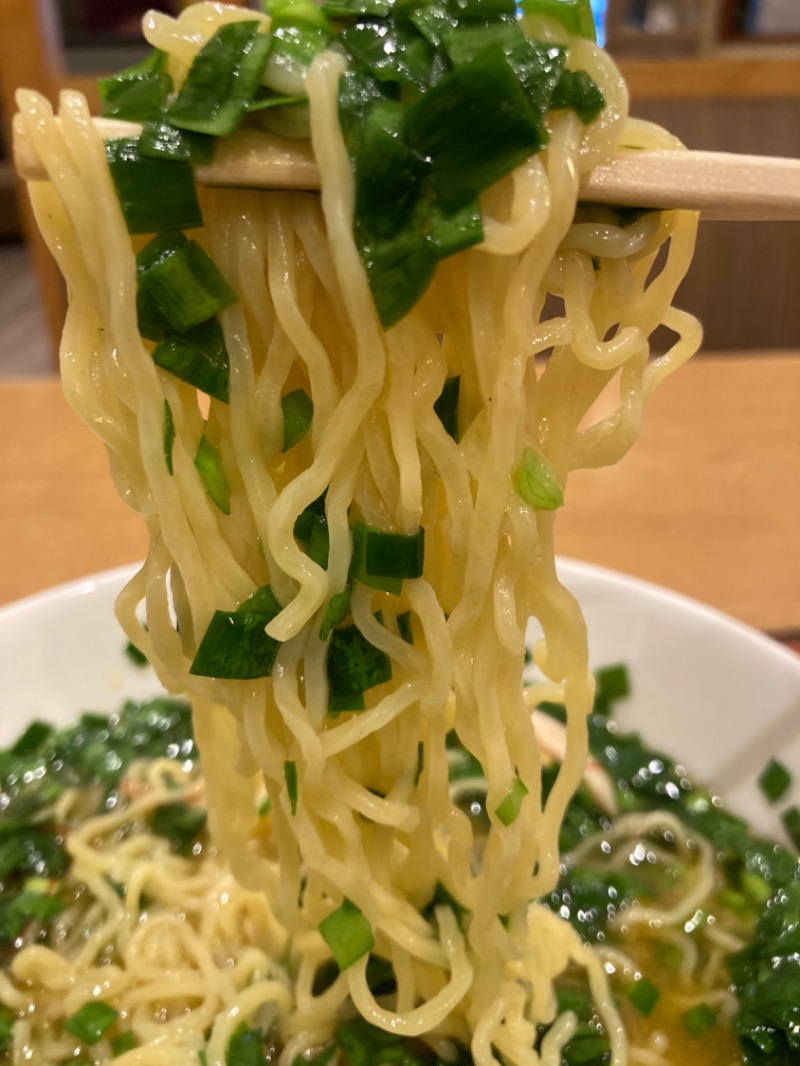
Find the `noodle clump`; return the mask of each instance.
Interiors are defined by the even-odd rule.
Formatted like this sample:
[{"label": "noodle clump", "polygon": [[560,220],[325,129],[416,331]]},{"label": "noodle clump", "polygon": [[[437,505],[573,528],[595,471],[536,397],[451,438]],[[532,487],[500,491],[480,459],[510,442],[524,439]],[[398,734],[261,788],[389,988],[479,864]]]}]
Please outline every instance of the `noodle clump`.
[{"label": "noodle clump", "polygon": [[[71,405],[106,445],[120,494],[144,518],[151,539],[147,559],[118,601],[118,618],[169,691],[191,696],[215,846],[192,878],[146,834],[136,846],[118,838],[119,825],[139,816],[128,808],[117,824],[90,824],[69,844],[99,908],[68,962],[35,944],[19,954],[1,989],[5,1003],[24,1009],[28,986],[47,991],[55,1015],[97,994],[127,1010],[140,1047],[119,1055],[120,1066],[192,1062],[211,1029],[207,1066],[219,1066],[238,1022],[254,1018],[277,1027],[282,1064],[325,1044],[349,1002],[365,1020],[391,1033],[422,1038],[446,1057],[452,1040],[470,1048],[475,1063],[556,1064],[577,1022],[558,1012],[553,982],[570,967],[585,971],[616,1064],[626,1062],[626,1043],[600,956],[539,899],[554,890],[559,874],[558,834],[566,806],[582,778],[594,688],[580,608],[557,578],[554,549],[555,511],[572,470],[616,463],[635,441],[651,392],[700,344],[699,326],[670,304],[691,257],[696,219],[674,211],[623,219],[613,210],[576,206],[580,175],[617,150],[673,144],[662,131],[628,119],[625,85],[603,51],[544,18],[524,29],[568,47],[568,66],[588,73],[605,97],[605,108],[587,125],[568,109],[548,113],[549,143],[482,196],[483,243],[442,261],[421,300],[391,328],[382,330],[353,233],[355,189],[338,115],[338,86],[346,63],[333,49],[317,54],[305,78],[312,147],[321,173],[321,193],[200,188],[204,228],[193,233],[238,298],[219,315],[229,360],[229,401],[209,398],[156,364],[137,324],[137,253],[146,242],[129,236],[99,138],[81,96],[63,94],[59,122],[36,94],[20,92],[19,107],[51,180],[30,187],[37,217],[66,278],[71,300],[60,353],[64,387]],[[267,585],[278,604],[265,633],[279,644],[270,677],[224,680],[191,669],[216,612],[233,613]],[[173,19],[151,13],[144,28],[179,87],[196,53],[222,22],[261,18],[249,11],[199,3]],[[354,524],[411,538],[424,530],[424,568],[387,589],[352,579]],[[364,709],[331,707],[331,648],[343,629],[391,668],[363,690]],[[450,794],[447,743],[452,730],[486,772],[488,827],[475,826]],[[567,705],[566,752],[554,788],[543,798],[541,755],[529,709],[544,697]],[[329,917],[357,914],[367,947],[319,990],[319,970],[332,962]],[[314,414],[306,436],[284,451],[282,399],[298,389],[310,398]],[[36,1008],[19,1038],[41,1063],[61,1061],[46,1039],[52,1020]],[[178,915],[138,923],[132,919],[139,893],[157,893]],[[528,619],[544,633],[533,651],[540,682],[523,692]],[[371,957],[391,967],[394,992],[375,993],[366,973]],[[434,405],[454,378],[459,382],[455,433]],[[166,784],[157,767],[142,804],[163,802],[163,788],[198,789],[196,780]],[[215,497],[197,459],[204,447],[228,492]],[[592,406],[607,387],[619,396],[614,414],[593,420]],[[328,537],[321,556],[299,532],[304,518]],[[262,781],[271,801],[271,829],[265,837],[256,799]],[[653,358],[650,337],[663,324],[673,333],[669,350]],[[526,471],[535,481],[533,496],[519,488]],[[121,899],[103,878],[126,885]]]}]

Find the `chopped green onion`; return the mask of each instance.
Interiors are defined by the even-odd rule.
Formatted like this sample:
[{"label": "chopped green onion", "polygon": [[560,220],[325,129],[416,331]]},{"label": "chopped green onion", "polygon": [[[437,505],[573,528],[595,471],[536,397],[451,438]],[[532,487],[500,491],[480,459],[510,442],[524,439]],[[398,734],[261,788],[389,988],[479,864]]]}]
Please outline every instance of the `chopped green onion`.
[{"label": "chopped green onion", "polygon": [[765,767],[758,779],[758,784],[764,796],[772,803],[777,803],[786,793],[792,784],[792,775],[783,763],[773,757]]},{"label": "chopped green onion", "polygon": [[158,366],[210,396],[224,403],[229,403],[229,358],[222,328],[217,318],[213,318],[179,334],[172,334],[158,342],[152,353],[153,360]]},{"label": "chopped green onion", "polygon": [[321,624],[319,636],[321,640],[326,640],[332,630],[342,622],[350,613],[352,586],[348,585],[341,591],[333,595],[329,601]]},{"label": "chopped green onion", "polygon": [[272,43],[271,35],[261,33],[259,21],[249,20],[224,24],[203,47],[195,58],[179,94],[167,110],[167,118],[174,125],[182,129],[218,136],[229,136],[237,128],[260,83]]},{"label": "chopped green onion", "polygon": [[147,665],[148,661],[146,657],[130,640],[124,647],[124,653],[131,663],[137,667],[143,667]]},{"label": "chopped green onion", "polygon": [[529,790],[521,779],[515,778],[507,793],[495,810],[495,814],[503,825],[508,826],[514,822],[519,814],[523,800]]},{"label": "chopped green onion", "polygon": [[396,617],[396,621],[399,633],[401,637],[406,643],[413,644],[413,635],[411,617],[411,612],[407,611],[400,614]]},{"label": "chopped green onion", "polygon": [[270,1060],[266,1051],[264,1033],[259,1029],[251,1029],[245,1023],[241,1023],[231,1036],[226,1053],[225,1066],[266,1066]]},{"label": "chopped green onion", "polygon": [[307,507],[297,518],[294,525],[294,536],[312,561],[324,569],[327,567],[329,551],[329,535],[323,495]]},{"label": "chopped green onion", "polygon": [[597,669],[595,673],[598,694],[608,701],[614,701],[630,696],[631,689],[629,673],[625,664],[620,663]]},{"label": "chopped green onion", "polygon": [[405,107],[397,101],[378,99],[366,111],[354,134],[348,137],[348,145],[356,180],[355,218],[357,231],[366,241],[392,237],[410,223],[419,202],[425,167],[423,162],[404,142]]},{"label": "chopped green onion", "polygon": [[442,45],[444,34],[458,26],[458,21],[448,8],[435,0],[423,6],[415,8],[409,15],[410,20],[426,40],[437,49]]},{"label": "chopped green onion", "polygon": [[247,107],[248,114],[252,114],[278,107],[290,106],[308,103],[307,97],[302,96],[281,94],[274,91],[262,88]]},{"label": "chopped green onion", "polygon": [[516,21],[506,21],[470,23],[458,22],[454,28],[444,31],[442,35],[442,47],[455,67],[459,66],[473,59],[490,44],[495,43],[501,47],[506,56],[511,56],[517,49],[524,48],[526,37]]},{"label": "chopped green onion", "polygon": [[361,522],[355,522],[352,528],[353,544],[353,556],[351,571],[353,578],[369,587],[398,594],[404,580],[422,577],[424,562],[424,531],[421,527],[413,536],[385,531]]},{"label": "chopped green onion", "polygon": [[629,987],[627,994],[627,998],[641,1016],[649,1017],[660,997],[660,990],[646,978],[642,977]]},{"label": "chopped green onion", "polygon": [[282,451],[286,452],[296,444],[309,430],[313,416],[313,404],[310,398],[303,389],[299,388],[284,396],[281,400],[283,419],[283,442]]},{"label": "chopped green onion", "polygon": [[569,109],[574,111],[582,123],[587,125],[596,118],[606,105],[602,92],[593,80],[583,71],[564,70],[554,91],[551,102],[551,109]]},{"label": "chopped green onion", "polygon": [[514,487],[522,499],[531,506],[540,510],[555,510],[563,505],[563,493],[557,477],[545,459],[530,447],[526,447],[513,475]]},{"label": "chopped green onion", "polygon": [[364,709],[364,691],[391,680],[392,672],[390,659],[384,652],[370,644],[355,624],[333,631],[328,648],[327,671],[329,686],[329,712],[334,716],[343,711],[356,711]]},{"label": "chopped green onion", "polygon": [[132,1030],[127,1030],[114,1037],[111,1041],[111,1050],[115,1056],[120,1056],[126,1052],[135,1048],[135,1038]]},{"label": "chopped green onion", "polygon": [[132,234],[143,234],[195,228],[204,225],[197,197],[192,166],[187,161],[146,158],[139,151],[137,139],[123,139],[106,140],[106,155],[110,172],[128,231]]},{"label": "chopped green onion", "polygon": [[800,850],[800,809],[796,806],[792,806],[781,815],[781,820],[787,833],[796,849]]},{"label": "chopped green onion", "polygon": [[149,823],[154,833],[169,840],[176,851],[185,856],[191,855],[194,843],[205,828],[207,820],[207,812],[202,808],[178,801],[173,803],[163,804],[154,808],[149,816]]},{"label": "chopped green onion", "polygon": [[374,934],[368,921],[359,908],[346,897],[340,906],[319,923],[319,930],[341,971],[345,970],[371,950],[374,945]]},{"label": "chopped green onion", "polygon": [[270,28],[274,30],[284,26],[304,26],[325,31],[330,35],[333,31],[331,25],[321,7],[311,0],[267,0],[264,6],[266,12],[270,17]]},{"label": "chopped green onion", "polygon": [[697,1037],[704,1035],[715,1025],[718,1013],[705,1003],[701,1003],[685,1012],[682,1019],[684,1028],[690,1035]]},{"label": "chopped green onion", "polygon": [[104,117],[136,122],[145,122],[159,118],[172,90],[172,80],[167,71],[167,54],[154,49],[143,61],[113,76],[99,79],[97,83],[101,104],[101,113]]},{"label": "chopped green onion", "polygon": [[298,798],[298,779],[296,762],[291,760],[284,761],[284,774],[292,815],[296,814]]},{"label": "chopped green onion", "polygon": [[361,245],[360,250],[374,303],[383,327],[387,329],[399,322],[418,301],[427,288],[434,274],[438,256],[429,236],[410,227],[391,238],[371,240]]},{"label": "chopped green onion", "polygon": [[148,299],[152,300],[175,332],[182,333],[211,319],[224,309],[237,301],[236,294],[201,246],[180,233],[162,233],[151,240],[137,255],[138,286]]},{"label": "chopped green onion", "polygon": [[214,148],[214,139],[208,135],[181,130],[162,120],[154,120],[144,124],[139,140],[139,150],[141,155],[151,158],[189,161],[194,164],[205,164],[212,160]]},{"label": "chopped green onion", "polygon": [[200,441],[195,458],[195,466],[199,474],[209,496],[223,514],[229,515],[231,510],[230,499],[230,487],[225,474],[218,451],[204,435]]},{"label": "chopped green onion", "polygon": [[382,18],[388,16],[392,10],[393,0],[322,0],[320,11],[330,18],[371,17]]},{"label": "chopped green onion", "polygon": [[176,434],[173,417],[169,403],[165,399],[164,404],[163,446],[166,465],[170,475],[174,475],[173,454],[173,448]]},{"label": "chopped green onion", "polygon": [[270,586],[265,586],[246,600],[233,612],[216,611],[198,649],[190,669],[192,675],[231,679],[254,679],[270,675],[281,643],[266,635],[266,625],[281,611],[281,606],[272,592]]},{"label": "chopped green onion", "polygon": [[65,902],[49,893],[26,888],[12,899],[0,917],[0,936],[12,940],[19,936],[29,921],[49,922],[62,913],[66,906]]},{"label": "chopped green onion", "polygon": [[392,82],[409,89],[424,90],[429,83],[434,53],[429,42],[408,23],[392,20],[381,23],[376,23],[365,21],[344,29],[338,35],[337,40],[363,68],[380,82]]},{"label": "chopped green onion", "polygon": [[570,33],[585,37],[592,41],[596,40],[596,29],[590,0],[521,0],[520,4],[522,11],[526,14],[537,15],[544,15],[556,19]]},{"label": "chopped green onion", "polygon": [[510,19],[516,17],[516,0],[448,0],[448,8],[460,19],[492,20],[506,18]]},{"label": "chopped green onion", "polygon": [[444,258],[480,243],[483,239],[483,227],[479,203],[475,200],[449,214],[444,213],[435,202],[431,206],[430,227],[431,225],[430,237],[434,250],[439,258]]},{"label": "chopped green onion", "polygon": [[29,724],[9,750],[12,755],[18,757],[33,754],[47,741],[52,737],[54,731],[53,726],[48,723],[38,720],[34,720]]},{"label": "chopped green onion", "polygon": [[445,210],[455,210],[462,207],[543,147],[548,137],[528,102],[514,70],[499,44],[493,42],[473,58],[444,77],[408,108],[406,115],[407,141],[411,148],[431,163],[431,182]]},{"label": "chopped green onion", "polygon": [[64,1021],[64,1027],[70,1034],[83,1043],[90,1045],[97,1043],[118,1018],[118,1010],[101,1000],[93,1000],[86,1003]]},{"label": "chopped green onion", "polygon": [[11,1042],[13,1038],[13,1029],[15,1020],[15,1015],[13,1011],[5,1007],[0,1007],[0,1051],[4,1051]]},{"label": "chopped green onion", "polygon": [[434,404],[434,410],[447,433],[457,442],[459,438],[458,425],[458,405],[460,389],[460,376],[454,376],[446,379],[441,393]]},{"label": "chopped green onion", "polygon": [[262,85],[274,91],[288,95],[304,93],[303,85],[305,74],[317,54],[323,51],[329,44],[331,37],[331,31],[324,27],[306,25],[282,25],[273,30],[271,37],[271,51],[261,80]]}]

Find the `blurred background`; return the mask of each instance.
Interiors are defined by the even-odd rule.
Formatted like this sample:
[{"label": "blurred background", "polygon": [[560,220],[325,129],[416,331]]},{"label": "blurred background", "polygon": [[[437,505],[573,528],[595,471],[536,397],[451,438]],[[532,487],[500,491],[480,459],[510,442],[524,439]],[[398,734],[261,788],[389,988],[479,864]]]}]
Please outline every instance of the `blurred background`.
[{"label": "blurred background", "polygon": [[[800,0],[592,0],[601,39],[619,62],[631,88],[632,114],[660,123],[676,134],[688,147],[800,157]],[[0,0],[0,374],[46,374],[54,372],[56,343],[65,301],[60,279],[42,244],[32,235],[26,200],[15,178],[8,149],[14,90],[18,85],[31,85],[55,99],[60,88],[74,85],[94,96],[93,78],[131,64],[145,53],[138,30],[142,12],[154,5],[143,0]],[[705,324],[705,350],[785,349],[800,347],[800,223],[704,223],[701,228],[696,259],[679,295],[679,304],[699,315]],[[180,0],[165,0],[156,7],[174,11]]]}]

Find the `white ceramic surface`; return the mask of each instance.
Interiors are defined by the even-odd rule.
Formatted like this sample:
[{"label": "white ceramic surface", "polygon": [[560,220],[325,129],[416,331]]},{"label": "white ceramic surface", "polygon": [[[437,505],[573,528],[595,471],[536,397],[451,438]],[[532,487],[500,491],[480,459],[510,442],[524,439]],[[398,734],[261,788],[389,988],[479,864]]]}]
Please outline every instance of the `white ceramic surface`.
[{"label": "white ceramic surface", "polygon": [[[709,608],[668,591],[613,572],[564,559],[559,566],[561,577],[582,602],[589,629],[592,664],[598,666],[624,660],[630,667],[635,692],[618,710],[621,726],[638,729],[654,746],[680,759],[691,775],[714,786],[730,807],[747,816],[760,831],[780,836],[779,812],[765,802],[754,781],[772,754],[777,754],[796,774],[792,792],[781,804],[800,803],[800,658],[758,633]],[[122,568],[57,588],[0,609],[0,745],[11,741],[30,717],[69,723],[82,709],[114,711],[125,697],[141,698],[159,690],[152,670],[132,667],[124,654],[125,639],[113,615],[113,599],[132,568]]]}]

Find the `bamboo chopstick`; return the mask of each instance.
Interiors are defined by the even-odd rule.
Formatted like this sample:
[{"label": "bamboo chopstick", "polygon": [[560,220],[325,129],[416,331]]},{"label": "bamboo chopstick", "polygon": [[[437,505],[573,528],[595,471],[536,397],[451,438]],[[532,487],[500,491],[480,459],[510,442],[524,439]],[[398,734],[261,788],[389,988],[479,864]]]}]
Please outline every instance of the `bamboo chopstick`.
[{"label": "bamboo chopstick", "polygon": [[[627,150],[583,176],[579,193],[582,201],[632,207],[677,208],[702,211],[704,217],[725,220],[800,220],[800,159],[792,159],[702,151],[665,150],[647,151]],[[217,186],[298,189],[319,188],[319,174],[309,142],[290,140],[257,131],[244,130],[217,142],[213,162],[195,167],[200,183]],[[26,133],[21,117],[15,116],[13,127],[14,163],[20,176],[30,182],[47,178],[35,148]],[[104,119],[93,120],[105,139],[136,136],[141,129],[135,124]]]}]

